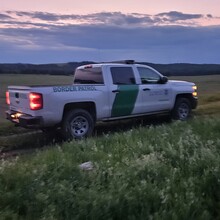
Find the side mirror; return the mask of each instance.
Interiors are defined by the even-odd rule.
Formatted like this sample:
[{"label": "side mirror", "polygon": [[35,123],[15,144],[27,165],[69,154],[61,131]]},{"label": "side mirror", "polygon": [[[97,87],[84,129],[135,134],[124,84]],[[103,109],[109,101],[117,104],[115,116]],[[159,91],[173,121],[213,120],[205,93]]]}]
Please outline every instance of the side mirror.
[{"label": "side mirror", "polygon": [[159,79],[159,83],[163,84],[167,83],[168,79],[166,76],[162,76],[160,80]]}]

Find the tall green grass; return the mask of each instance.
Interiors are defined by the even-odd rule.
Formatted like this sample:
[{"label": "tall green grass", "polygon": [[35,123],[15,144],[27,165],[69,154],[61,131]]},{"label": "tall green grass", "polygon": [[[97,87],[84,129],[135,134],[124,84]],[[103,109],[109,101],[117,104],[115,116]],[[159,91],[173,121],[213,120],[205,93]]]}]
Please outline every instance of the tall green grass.
[{"label": "tall green grass", "polygon": [[[50,149],[33,156],[26,156],[10,160],[2,160],[0,168],[0,215],[2,219],[220,219],[220,213],[220,122],[220,118],[203,118],[199,117],[187,122],[177,122],[155,126],[141,127],[124,132],[109,134],[99,137],[90,138],[79,142],[73,142],[57,145]],[[94,169],[89,171],[81,170],[78,165],[89,160],[94,164]]]}]

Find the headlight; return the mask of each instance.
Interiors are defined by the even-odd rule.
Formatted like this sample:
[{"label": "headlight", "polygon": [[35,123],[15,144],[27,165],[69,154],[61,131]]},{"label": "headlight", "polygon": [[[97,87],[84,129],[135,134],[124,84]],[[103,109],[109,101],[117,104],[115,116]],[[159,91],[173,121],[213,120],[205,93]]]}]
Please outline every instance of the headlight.
[{"label": "headlight", "polygon": [[197,91],[197,86],[195,84],[192,88],[196,91]]},{"label": "headlight", "polygon": [[197,86],[195,84],[193,87],[192,85],[193,92],[192,93],[193,97],[197,97],[198,93],[197,92]]}]

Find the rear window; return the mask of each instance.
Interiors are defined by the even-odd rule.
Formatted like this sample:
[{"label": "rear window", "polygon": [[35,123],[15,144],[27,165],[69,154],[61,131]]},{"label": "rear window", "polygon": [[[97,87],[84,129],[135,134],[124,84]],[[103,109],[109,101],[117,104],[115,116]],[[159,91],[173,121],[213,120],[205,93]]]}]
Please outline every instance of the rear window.
[{"label": "rear window", "polygon": [[95,68],[77,69],[75,73],[74,79],[74,83],[79,84],[104,84],[102,73],[102,71],[100,67],[95,67]]}]

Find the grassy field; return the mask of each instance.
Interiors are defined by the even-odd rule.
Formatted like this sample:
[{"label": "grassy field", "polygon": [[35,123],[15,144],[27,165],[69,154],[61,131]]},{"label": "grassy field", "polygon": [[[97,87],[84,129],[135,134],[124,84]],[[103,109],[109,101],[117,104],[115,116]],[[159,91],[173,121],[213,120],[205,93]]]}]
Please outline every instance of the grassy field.
[{"label": "grassy field", "polygon": [[213,101],[220,101],[220,75],[211,75],[209,76],[188,76],[172,77],[172,79],[179,80],[184,80],[196,83],[196,84],[198,87],[199,103],[200,105],[207,104]]},{"label": "grassy field", "polygon": [[[36,154],[22,157],[11,160],[2,160],[0,168],[0,219],[126,219],[220,219],[220,195],[219,191],[220,183],[220,121],[219,117],[203,118],[199,117],[187,122],[176,122],[154,126],[141,127],[80,141],[61,144],[57,144],[52,148]],[[78,165],[91,160],[93,166],[92,170],[81,170]]]},{"label": "grassy field", "polygon": [[172,77],[172,79],[180,80],[184,80],[194,82],[198,87],[199,104],[197,110],[195,111],[197,115],[207,115],[220,114],[220,75],[212,75],[208,76],[187,76],[176,77]]},{"label": "grassy field", "polygon": [[[193,119],[186,122],[161,123],[157,124],[140,123],[135,125],[129,125],[113,132],[109,131],[85,140],[62,143],[56,140],[53,145],[43,140],[39,133],[13,138],[13,146],[32,147],[38,147],[37,154],[20,156],[12,159],[1,159],[0,164],[0,219],[143,219],[220,219],[220,126],[220,76],[201,76],[199,77],[175,77],[175,79],[181,79],[195,82],[199,87],[200,104]],[[0,76],[0,80],[5,79],[3,87],[9,84],[22,84],[21,80],[31,85],[32,76],[27,76],[16,78],[12,77],[11,82],[7,84],[7,76]],[[94,167],[90,170],[81,170],[79,165],[89,160]],[[9,140],[3,136],[5,129],[9,130],[6,123],[0,141],[7,146]],[[42,151],[39,147],[46,144],[53,146]],[[1,89],[1,108],[5,106]],[[64,83],[68,78],[59,78]],[[51,82],[50,76],[46,76],[47,80]],[[18,83],[11,83],[16,79]]]},{"label": "grassy field", "polygon": [[[65,76],[43,75],[28,75],[8,74],[0,74],[0,123],[3,124],[6,122],[4,112],[7,108],[5,101],[5,93],[8,85],[43,85],[64,84],[71,84],[72,80],[73,80],[72,76]],[[212,102],[220,108],[220,75],[213,75],[211,76],[191,76],[183,77],[185,76],[177,77],[172,77],[172,79],[183,80],[194,82],[198,85],[199,99],[199,104],[202,105],[210,104]],[[207,106],[203,106],[201,109],[204,114],[203,108],[207,108]],[[214,108],[214,106],[211,107]]]}]

